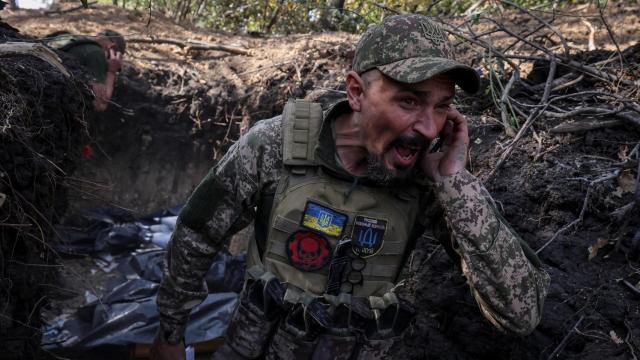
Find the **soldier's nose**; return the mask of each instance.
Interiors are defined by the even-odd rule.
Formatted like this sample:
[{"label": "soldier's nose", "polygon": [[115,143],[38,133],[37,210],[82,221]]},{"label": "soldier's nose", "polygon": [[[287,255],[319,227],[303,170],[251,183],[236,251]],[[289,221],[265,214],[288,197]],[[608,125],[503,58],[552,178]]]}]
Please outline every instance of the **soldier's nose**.
[{"label": "soldier's nose", "polygon": [[424,138],[428,140],[432,140],[436,137],[439,131],[437,124],[433,121],[433,117],[428,114],[421,117],[414,127],[414,131]]}]

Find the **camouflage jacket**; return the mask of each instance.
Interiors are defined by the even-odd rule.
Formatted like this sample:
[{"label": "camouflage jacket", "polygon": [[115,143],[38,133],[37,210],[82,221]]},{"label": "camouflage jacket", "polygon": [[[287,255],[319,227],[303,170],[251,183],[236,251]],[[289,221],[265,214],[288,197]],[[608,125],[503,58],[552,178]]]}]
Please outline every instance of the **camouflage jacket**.
[{"label": "camouflage jacket", "polygon": [[[178,225],[170,243],[163,282],[160,287],[157,300],[163,334],[168,341],[174,343],[182,339],[190,310],[206,297],[208,290],[203,279],[217,251],[222,248],[233,234],[255,220],[256,238],[259,249],[264,249],[264,235],[268,228],[266,223],[282,167],[281,120],[280,116],[271,119],[260,121],[235,143],[198,186],[179,215]],[[550,277],[540,268],[535,255],[526,256],[524,249],[533,254],[496,211],[490,196],[477,179],[467,172],[463,171],[425,188],[423,217],[417,220],[425,227],[432,227],[445,241],[449,241],[459,256],[461,266],[473,294],[486,318],[499,328],[522,334],[531,332],[540,319]],[[322,126],[316,156],[328,172],[337,177],[354,178],[336,162],[335,146],[330,124],[339,114],[350,111],[347,101],[336,104],[327,114]]]}]

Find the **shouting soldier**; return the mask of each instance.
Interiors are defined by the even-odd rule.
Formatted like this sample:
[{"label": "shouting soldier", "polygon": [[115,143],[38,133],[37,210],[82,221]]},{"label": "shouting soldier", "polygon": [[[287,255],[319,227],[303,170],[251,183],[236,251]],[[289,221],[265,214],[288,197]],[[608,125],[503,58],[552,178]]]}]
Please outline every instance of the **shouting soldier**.
[{"label": "shouting soldier", "polygon": [[346,99],[323,113],[318,104],[302,100],[290,101],[281,116],[259,122],[235,143],[198,186],[183,209],[169,247],[166,272],[157,297],[161,326],[151,351],[155,359],[184,359],[184,332],[190,310],[205,298],[208,291],[203,279],[215,255],[232,235],[253,221],[255,225],[255,238],[250,242],[245,285],[227,331],[225,344],[213,357],[220,359],[381,359],[407,327],[415,311],[413,305],[395,295],[394,288],[409,253],[424,230],[430,228],[457,259],[484,316],[499,329],[522,335],[530,333],[539,323],[549,280],[535,255],[497,212],[488,193],[477,179],[465,170],[469,142],[467,120],[452,105],[456,85],[471,94],[479,89],[479,77],[473,69],[457,62],[443,29],[426,17],[412,14],[392,16],[369,28],[359,41],[351,69],[346,76]]}]

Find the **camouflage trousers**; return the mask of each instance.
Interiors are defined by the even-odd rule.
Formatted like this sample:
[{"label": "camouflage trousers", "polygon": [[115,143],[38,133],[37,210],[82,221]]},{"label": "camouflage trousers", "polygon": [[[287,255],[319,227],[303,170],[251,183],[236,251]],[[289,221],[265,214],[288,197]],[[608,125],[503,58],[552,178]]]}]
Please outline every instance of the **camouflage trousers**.
[{"label": "camouflage trousers", "polygon": [[311,331],[307,321],[299,317],[300,311],[294,310],[271,319],[250,303],[240,301],[227,330],[225,344],[214,354],[213,359],[218,360],[240,359],[295,360],[309,359],[314,360],[371,360],[384,358],[398,336],[383,336],[375,334],[376,339],[368,339],[364,333],[356,334],[345,328],[315,329]]}]

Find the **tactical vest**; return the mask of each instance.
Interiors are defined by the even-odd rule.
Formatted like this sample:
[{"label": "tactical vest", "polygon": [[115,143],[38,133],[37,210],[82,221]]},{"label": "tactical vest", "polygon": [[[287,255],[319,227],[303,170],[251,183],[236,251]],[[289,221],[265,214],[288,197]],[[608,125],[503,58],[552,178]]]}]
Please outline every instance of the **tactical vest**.
[{"label": "tactical vest", "polygon": [[[268,235],[262,258],[257,253],[257,247],[253,241],[249,251],[248,268],[258,264],[276,276],[279,280],[300,290],[319,296],[325,292],[329,265],[313,271],[303,271],[291,264],[291,235],[300,231],[317,232],[328,241],[332,250],[340,238],[346,236],[359,237],[360,241],[371,244],[375,240],[378,245],[359,253],[367,262],[362,272],[363,282],[353,288],[353,296],[382,296],[393,288],[401,272],[410,236],[414,228],[419,211],[419,190],[415,187],[396,189],[359,185],[330,176],[325,173],[315,157],[315,150],[318,140],[323,114],[319,104],[302,100],[288,101],[282,116],[283,154],[283,167],[271,210]],[[316,226],[310,229],[306,224],[307,216],[312,217]],[[298,248],[298,255],[304,257],[307,250]],[[341,219],[337,226],[333,222],[337,216]],[[323,220],[327,227],[329,231],[321,229]],[[309,215],[310,209],[317,213]]]}]

